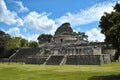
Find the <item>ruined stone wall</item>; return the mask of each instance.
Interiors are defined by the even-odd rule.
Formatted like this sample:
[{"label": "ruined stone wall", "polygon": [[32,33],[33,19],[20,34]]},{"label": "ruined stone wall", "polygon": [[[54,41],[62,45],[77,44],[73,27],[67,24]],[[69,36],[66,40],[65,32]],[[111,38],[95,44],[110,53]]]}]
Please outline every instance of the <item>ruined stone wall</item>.
[{"label": "ruined stone wall", "polygon": [[105,49],[104,51],[103,49],[103,54],[109,54],[110,56],[111,61],[114,61],[114,56],[116,52],[116,50],[114,49]]},{"label": "ruined stone wall", "polygon": [[105,49],[104,51],[103,49],[103,54],[109,54],[114,55],[116,51],[115,49]]},{"label": "ruined stone wall", "polygon": [[75,40],[75,38],[71,35],[58,35],[56,36],[55,37],[55,41],[58,42],[62,42],[71,40]]},{"label": "ruined stone wall", "polygon": [[[48,58],[49,56],[45,57],[47,56],[43,57],[35,57],[27,58],[26,62],[24,63],[29,64],[43,64],[47,61],[47,64],[53,65],[52,64],[56,65],[60,65],[61,62],[65,64],[61,64],[64,65],[99,65],[111,62],[110,59],[109,55],[61,55],[63,56],[55,55],[51,55],[51,57],[49,59],[50,60],[47,60]],[[63,60],[62,61],[63,57],[65,62],[62,62]],[[59,59],[60,57],[60,61]]]},{"label": "ruined stone wall", "polygon": [[93,54],[97,55],[98,54],[102,54],[102,50],[101,47],[94,47],[93,50]]},{"label": "ruined stone wall", "polygon": [[[100,54],[98,55],[102,54],[101,47],[89,47],[83,46],[85,47],[62,47],[56,48],[56,47],[49,50],[49,53],[43,53],[46,54],[57,54],[55,55],[64,54],[73,54],[71,55],[75,54],[79,54],[92,55],[96,55]],[[46,50],[47,52],[47,49]],[[44,52],[45,52],[45,51],[44,50]]]}]

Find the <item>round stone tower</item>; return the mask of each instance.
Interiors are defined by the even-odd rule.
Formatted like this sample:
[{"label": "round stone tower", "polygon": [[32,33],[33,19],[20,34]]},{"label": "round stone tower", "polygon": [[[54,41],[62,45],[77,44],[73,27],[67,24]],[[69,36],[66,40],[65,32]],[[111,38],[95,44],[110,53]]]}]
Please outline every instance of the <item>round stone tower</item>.
[{"label": "round stone tower", "polygon": [[70,40],[74,40],[73,33],[73,31],[70,25],[70,23],[63,23],[60,27],[59,26],[55,32],[55,36],[54,34],[55,41],[62,41],[60,42]]}]

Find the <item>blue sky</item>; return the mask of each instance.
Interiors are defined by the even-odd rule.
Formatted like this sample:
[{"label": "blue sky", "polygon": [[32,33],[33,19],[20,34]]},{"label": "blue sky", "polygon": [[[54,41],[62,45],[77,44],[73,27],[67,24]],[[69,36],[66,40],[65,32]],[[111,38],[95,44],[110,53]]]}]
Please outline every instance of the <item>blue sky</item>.
[{"label": "blue sky", "polygon": [[89,41],[104,41],[104,34],[103,36],[100,32],[100,28],[98,27],[100,19],[104,12],[111,12],[113,9],[112,5],[113,6],[118,2],[119,4],[120,0],[0,0],[0,30],[2,30],[14,37],[18,36],[21,37],[28,39],[30,42],[30,40],[34,40],[36,41],[38,36],[43,33],[50,34],[54,35],[55,30],[63,23],[68,22],[72,25],[71,26],[75,32],[85,32],[89,37]]}]

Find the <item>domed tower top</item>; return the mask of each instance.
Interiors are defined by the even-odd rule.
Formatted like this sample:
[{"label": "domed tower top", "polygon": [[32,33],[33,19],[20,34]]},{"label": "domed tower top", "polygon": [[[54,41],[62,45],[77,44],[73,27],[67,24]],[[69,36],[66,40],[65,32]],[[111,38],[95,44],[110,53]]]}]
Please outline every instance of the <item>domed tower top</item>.
[{"label": "domed tower top", "polygon": [[73,31],[70,25],[70,23],[64,23],[59,27],[58,27],[55,33],[55,35],[72,35],[73,33]]}]

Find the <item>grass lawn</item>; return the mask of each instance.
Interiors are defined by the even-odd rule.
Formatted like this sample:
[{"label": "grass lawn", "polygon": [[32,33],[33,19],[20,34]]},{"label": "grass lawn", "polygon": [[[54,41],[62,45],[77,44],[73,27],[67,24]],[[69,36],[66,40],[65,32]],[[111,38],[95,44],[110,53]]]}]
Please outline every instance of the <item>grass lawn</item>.
[{"label": "grass lawn", "polygon": [[112,63],[101,65],[70,65],[58,66],[48,65],[50,66],[46,65],[32,65],[16,63],[9,63],[11,64],[5,63],[0,63],[0,80],[120,80],[120,62],[115,62],[117,63]]}]

